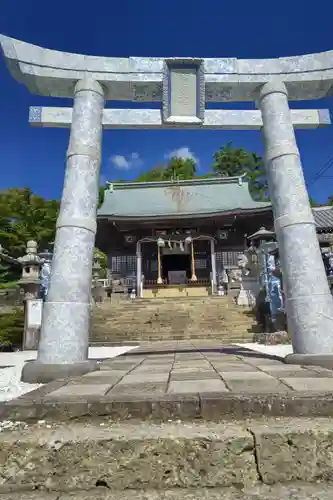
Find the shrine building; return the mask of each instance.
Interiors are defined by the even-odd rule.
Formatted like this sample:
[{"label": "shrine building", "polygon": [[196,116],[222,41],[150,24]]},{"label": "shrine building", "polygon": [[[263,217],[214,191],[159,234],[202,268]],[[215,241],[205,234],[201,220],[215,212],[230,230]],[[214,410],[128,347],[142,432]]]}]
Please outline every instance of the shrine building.
[{"label": "shrine building", "polygon": [[258,230],[261,226],[272,227],[273,223],[271,204],[267,202],[258,202],[253,200],[250,194],[248,184],[243,177],[230,177],[176,181],[121,183],[110,184],[98,213],[98,229],[95,245],[108,255],[109,271],[111,275],[132,280],[139,296],[147,297],[156,296],[177,296],[181,289],[185,295],[204,295],[216,289],[217,277],[224,269],[236,268],[238,255],[247,247],[247,236]]},{"label": "shrine building", "polygon": [[[142,297],[190,295],[207,295],[216,291],[218,277],[224,269],[236,269],[238,257],[248,246],[248,236],[256,232],[260,227],[273,228],[273,217],[271,203],[254,201],[250,194],[248,183],[244,177],[228,177],[176,181],[121,183],[110,184],[98,213],[97,221],[98,225],[96,244],[108,257],[109,275],[124,280],[136,289],[138,295]],[[320,207],[313,210],[316,223],[319,242],[324,247],[332,243],[333,221],[333,207]]]}]

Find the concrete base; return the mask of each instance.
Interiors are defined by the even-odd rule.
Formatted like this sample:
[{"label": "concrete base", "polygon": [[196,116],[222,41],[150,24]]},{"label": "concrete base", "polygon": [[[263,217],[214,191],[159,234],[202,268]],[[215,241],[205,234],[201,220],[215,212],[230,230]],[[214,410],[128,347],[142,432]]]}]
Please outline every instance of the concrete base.
[{"label": "concrete base", "polygon": [[287,364],[303,365],[307,366],[308,365],[320,366],[328,369],[333,370],[333,354],[324,355],[326,354],[289,354],[284,358],[284,362]]},{"label": "concrete base", "polygon": [[80,376],[93,371],[98,371],[100,368],[100,364],[94,360],[88,360],[83,362],[66,364],[44,364],[37,361],[27,362],[22,369],[21,380],[22,382],[34,384],[39,383],[43,384],[51,382],[58,379],[64,379],[64,378]]}]

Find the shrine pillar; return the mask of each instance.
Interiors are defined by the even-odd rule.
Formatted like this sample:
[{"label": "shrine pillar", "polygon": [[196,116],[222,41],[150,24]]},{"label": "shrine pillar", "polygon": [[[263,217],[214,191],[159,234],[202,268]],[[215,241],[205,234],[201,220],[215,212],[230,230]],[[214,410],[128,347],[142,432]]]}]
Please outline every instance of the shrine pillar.
[{"label": "shrine pillar", "polygon": [[210,238],[211,258],[212,286],[212,294],[216,294],[217,282],[216,263],[215,244],[215,242],[213,238],[211,240]]},{"label": "shrine pillar", "polygon": [[194,247],[194,243],[192,238],[191,247],[191,281],[196,283],[197,279],[195,267],[195,260]]},{"label": "shrine pillar", "polygon": [[141,246],[142,246],[140,241],[138,241],[136,247],[137,266],[136,281],[136,286],[137,290],[136,292],[138,297],[142,298],[142,251]]},{"label": "shrine pillar", "polygon": [[161,254],[161,248],[163,248],[165,247],[165,243],[163,239],[164,238],[158,238],[157,243],[157,284],[163,284],[162,273]]},{"label": "shrine pillar", "polygon": [[290,363],[314,364],[314,355],[333,354],[333,301],[329,288],[316,233],[315,224],[304,179],[299,151],[296,142],[288,101],[287,89],[283,82],[270,82],[263,85],[260,92],[259,106],[262,116],[267,178],[273,207],[275,228],[280,254],[286,300],[286,309],[288,321],[288,329],[291,334],[294,353],[289,359]]}]

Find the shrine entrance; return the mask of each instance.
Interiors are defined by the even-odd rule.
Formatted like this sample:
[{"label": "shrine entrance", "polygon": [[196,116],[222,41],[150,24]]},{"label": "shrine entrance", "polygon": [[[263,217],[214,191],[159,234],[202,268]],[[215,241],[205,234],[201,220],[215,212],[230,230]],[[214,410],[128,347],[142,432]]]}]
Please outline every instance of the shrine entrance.
[{"label": "shrine entrance", "polygon": [[191,259],[190,254],[172,254],[168,254],[162,255],[162,277],[164,281],[168,284],[185,284],[187,279],[188,281],[191,277]]}]

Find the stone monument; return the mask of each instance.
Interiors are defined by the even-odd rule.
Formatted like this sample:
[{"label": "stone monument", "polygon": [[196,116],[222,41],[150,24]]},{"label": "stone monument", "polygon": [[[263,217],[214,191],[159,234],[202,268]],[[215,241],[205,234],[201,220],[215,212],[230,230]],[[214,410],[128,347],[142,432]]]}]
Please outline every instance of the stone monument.
[{"label": "stone monument", "polygon": [[[81,55],[48,50],[1,35],[0,44],[9,69],[14,78],[36,94],[75,99],[73,108],[30,107],[30,123],[36,126],[71,127],[64,187],[56,236],[49,293],[46,300],[37,362],[24,369],[22,378],[29,381],[43,381],[69,373],[76,374],[96,369],[96,364],[88,362],[88,338],[93,249],[95,236],[102,132],[103,128],[136,128],[238,129],[262,129],[265,147],[266,167],[274,214],[276,231],[286,292],[286,308],[295,357],[290,361],[315,363],[326,354],[333,360],[333,303],[323,265],[295,138],[294,128],[314,128],[330,125],[329,111],[324,109],[290,110],[288,100],[311,100],[326,97],[333,87],[333,61],[332,52],[266,60],[179,58],[110,58]],[[105,100],[161,102],[161,109],[104,109]],[[206,102],[256,101],[260,110],[206,110]]]}]

